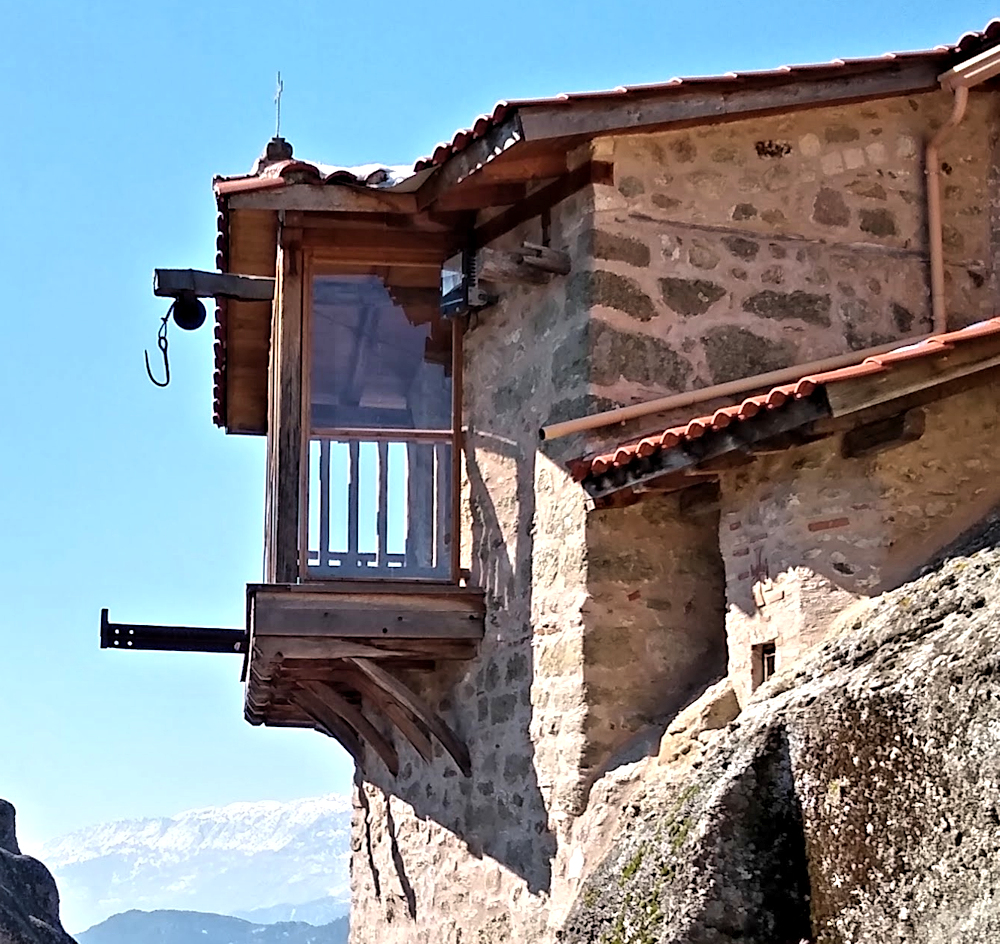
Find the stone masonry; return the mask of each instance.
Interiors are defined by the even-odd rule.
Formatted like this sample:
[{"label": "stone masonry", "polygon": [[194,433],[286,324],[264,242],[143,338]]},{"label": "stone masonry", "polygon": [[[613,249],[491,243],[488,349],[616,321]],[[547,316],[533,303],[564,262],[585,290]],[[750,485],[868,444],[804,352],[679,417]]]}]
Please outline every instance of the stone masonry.
[{"label": "stone masonry", "polygon": [[[596,187],[594,229],[581,235],[594,257],[594,271],[577,277],[588,281],[596,311],[592,327],[593,393],[622,404],[704,386],[925,332],[930,329],[923,142],[950,112],[950,95],[934,94],[594,142],[595,151],[614,162],[616,187]],[[992,94],[972,94],[967,119],[946,146],[943,195],[948,303],[954,328],[994,315],[996,293],[996,220],[989,188],[997,136],[996,105]]]},{"label": "stone masonry", "polygon": [[[486,634],[478,658],[418,686],[469,746],[474,774],[466,780],[442,752],[428,766],[398,739],[401,773],[393,779],[373,756],[358,775],[352,839],[353,943],[551,941],[592,861],[584,848],[623,805],[617,770],[652,751],[676,711],[727,671],[746,679],[751,645],[776,640],[779,659],[791,659],[842,607],[895,582],[963,527],[964,517],[998,500],[997,471],[977,447],[995,428],[995,392],[968,393],[928,409],[924,438],[868,460],[845,460],[831,440],[766,459],[723,478],[721,513],[685,516],[677,496],[652,496],[628,508],[594,509],[568,471],[568,460],[643,430],[638,423],[539,444],[538,429],[545,424],[929,331],[922,141],[946,116],[950,100],[940,93],[643,135],[594,140],[576,156],[614,162],[614,182],[585,188],[551,210],[550,245],[571,255],[572,273],[542,286],[501,286],[499,304],[471,317],[465,336],[463,564],[487,594]],[[947,146],[944,192],[947,286],[953,328],[995,313],[997,223],[990,190],[997,131],[994,98],[974,92],[965,124]],[[544,240],[538,219],[497,241],[497,249]],[[957,429],[967,451],[950,446]]]},{"label": "stone masonry", "polygon": [[803,651],[823,639],[835,619],[854,603],[897,587],[939,550],[979,520],[1000,501],[1000,458],[993,446],[1000,431],[1000,387],[994,384],[951,397],[925,408],[926,426],[921,438],[862,460],[841,458],[839,437],[758,460],[747,469],[723,475],[720,544],[726,565],[730,675],[742,703],[751,692],[752,646],[774,641],[779,669],[794,662]]}]

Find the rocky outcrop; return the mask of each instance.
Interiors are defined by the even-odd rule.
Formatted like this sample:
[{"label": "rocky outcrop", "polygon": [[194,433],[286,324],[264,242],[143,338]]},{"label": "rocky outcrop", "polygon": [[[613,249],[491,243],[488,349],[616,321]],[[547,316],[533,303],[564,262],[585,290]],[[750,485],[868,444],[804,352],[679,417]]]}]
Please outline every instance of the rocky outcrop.
[{"label": "rocky outcrop", "polygon": [[41,862],[20,852],[16,836],[14,807],[5,800],[0,800],[0,944],[74,944],[73,939],[63,930],[59,916],[59,897],[55,881],[50,873]]},{"label": "rocky outcrop", "polygon": [[729,944],[848,944],[901,941],[907,944],[970,944],[1000,940],[1000,522],[995,517],[916,580],[888,594],[796,668],[764,685],[739,717],[710,739],[703,753],[663,776],[663,760],[680,755],[675,743],[661,756],[657,777],[646,775],[642,794],[632,796],[612,849],[585,881],[559,937],[566,944]]}]

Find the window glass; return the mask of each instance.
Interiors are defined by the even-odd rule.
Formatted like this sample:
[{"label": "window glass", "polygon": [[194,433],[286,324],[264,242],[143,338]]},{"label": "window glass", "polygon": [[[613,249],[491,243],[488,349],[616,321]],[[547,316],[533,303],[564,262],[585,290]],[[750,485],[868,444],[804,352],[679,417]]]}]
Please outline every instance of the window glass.
[{"label": "window glass", "polygon": [[388,284],[378,275],[315,276],[312,287],[310,411],[312,429],[451,429],[451,327],[439,314],[439,289]]}]

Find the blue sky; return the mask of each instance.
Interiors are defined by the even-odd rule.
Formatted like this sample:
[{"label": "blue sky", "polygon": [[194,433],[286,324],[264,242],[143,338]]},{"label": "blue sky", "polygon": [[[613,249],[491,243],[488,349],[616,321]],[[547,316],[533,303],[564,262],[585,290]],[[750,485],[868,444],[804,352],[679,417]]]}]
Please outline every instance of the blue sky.
[{"label": "blue sky", "polygon": [[211,176],[246,171],[273,130],[274,71],[281,69],[285,84],[282,129],[300,156],[340,164],[413,161],[499,99],[670,79],[674,75],[712,73],[932,46],[983,26],[995,10],[976,1],[839,0],[678,4],[630,0],[350,5],[327,2],[79,3],[1,0],[0,99],[3,121],[0,271],[3,287],[0,395],[7,406],[0,482],[0,794],[18,805],[26,845],[89,823],[246,799],[288,798],[349,789],[351,770],[344,752],[318,734],[252,728],[243,721],[238,659],[222,656],[101,652],[97,637],[99,610],[128,621],[240,626],[246,585],[261,575],[263,443],[224,435],[211,425],[211,331],[171,334],[173,384],[156,390],[145,377],[141,352],[152,347],[164,306],[150,294],[153,266],[214,268],[215,215]]}]

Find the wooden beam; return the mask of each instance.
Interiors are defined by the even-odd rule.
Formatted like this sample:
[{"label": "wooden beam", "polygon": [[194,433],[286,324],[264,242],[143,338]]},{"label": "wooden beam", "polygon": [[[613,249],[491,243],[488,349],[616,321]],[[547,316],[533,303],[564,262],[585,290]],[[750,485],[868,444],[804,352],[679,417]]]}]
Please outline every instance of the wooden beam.
[{"label": "wooden beam", "polygon": [[346,639],[377,638],[388,642],[395,639],[482,640],[484,617],[481,600],[458,595],[396,594],[390,590],[391,581],[378,582],[372,581],[364,592],[341,593],[316,591],[295,593],[256,591],[253,604],[253,632],[255,637],[288,636],[339,637]]},{"label": "wooden beam", "polygon": [[422,759],[427,763],[433,763],[433,748],[428,731],[420,722],[413,719],[408,711],[391,698],[365,674],[355,671],[350,677],[348,684],[352,685],[362,696],[372,701],[399,730]]},{"label": "wooden beam", "polygon": [[961,343],[947,351],[891,364],[881,372],[827,385],[826,390],[832,417],[841,416],[904,397],[910,394],[1000,366],[1000,337],[985,337],[969,342]]},{"label": "wooden beam", "polygon": [[771,113],[936,90],[940,62],[927,60],[909,63],[888,63],[869,73],[808,80],[792,75],[785,81],[767,88],[737,87],[727,91],[714,90],[685,92],[680,89],[657,94],[621,96],[618,103],[600,98],[579,100],[555,104],[526,105],[518,109],[523,139],[528,142],[560,138],[645,130],[677,124],[744,118],[750,115]]},{"label": "wooden beam", "polygon": [[549,275],[539,269],[525,265],[523,255],[516,251],[494,249],[486,247],[479,250],[476,255],[476,274],[478,279],[492,283],[509,283],[535,285],[546,284],[549,280]]},{"label": "wooden beam", "polygon": [[919,440],[924,433],[926,419],[924,411],[920,409],[912,409],[882,420],[860,425],[845,433],[841,441],[841,455],[845,458],[857,458],[868,457],[913,441]]},{"label": "wooden beam", "polygon": [[399,768],[398,757],[394,747],[363,713],[361,709],[351,703],[344,697],[322,682],[307,681],[299,684],[295,692],[305,691],[316,699],[328,710],[348,723],[357,733],[363,741],[369,743],[395,777]]},{"label": "wooden beam", "polygon": [[494,126],[483,136],[450,158],[436,169],[415,194],[417,207],[421,210],[431,205],[442,195],[478,169],[512,148],[516,148],[521,136],[519,113],[514,112],[498,125]]},{"label": "wooden beam", "polygon": [[994,367],[909,394],[900,398],[882,403],[866,409],[838,417],[818,420],[804,430],[809,436],[818,437],[847,432],[861,424],[873,423],[892,417],[909,410],[930,405],[940,400],[961,394],[976,388],[993,384],[1000,385],[1000,367]]},{"label": "wooden beam", "polygon": [[410,247],[387,244],[383,245],[376,243],[367,246],[343,245],[330,245],[323,240],[314,243],[315,258],[318,263],[345,266],[353,268],[360,266],[401,266],[427,268],[437,271],[451,252],[434,246],[420,245]]},{"label": "wooden beam", "polygon": [[521,155],[521,149],[511,149],[484,166],[468,181],[467,186],[474,180],[484,183],[508,183],[512,182],[533,183],[563,176],[569,171],[566,150],[560,149]]},{"label": "wooden beam", "polygon": [[296,636],[399,639],[481,639],[483,631],[482,617],[470,613],[464,608],[450,610],[421,610],[404,601],[381,601],[374,592],[366,604],[333,600],[322,601],[319,607],[299,602],[295,597],[280,605],[258,606],[255,613],[254,630],[258,636]]},{"label": "wooden beam", "polygon": [[340,639],[323,636],[296,636],[262,637],[257,640],[257,648],[263,660],[280,653],[288,660],[328,661],[351,657],[412,660],[464,660],[474,657],[476,650],[474,641],[428,640],[396,640],[391,644],[386,644],[380,639]]},{"label": "wooden beam", "polygon": [[377,213],[413,214],[417,212],[416,194],[410,193],[396,193],[392,191],[338,184],[321,185],[305,184],[288,184],[279,188],[231,193],[226,197],[230,210],[252,209],[278,211]]},{"label": "wooden beam", "polygon": [[222,297],[248,301],[269,301],[274,297],[275,279],[266,277],[215,273],[189,269],[154,269],[153,294],[159,297],[176,297],[184,292],[201,297]]},{"label": "wooden beam", "polygon": [[516,203],[526,196],[526,187],[524,183],[508,183],[510,182],[473,184],[474,178],[450,192],[442,194],[434,205],[436,211],[474,210],[498,206],[506,206]]},{"label": "wooden beam", "polygon": [[534,192],[522,201],[481,224],[474,232],[472,241],[475,247],[483,247],[518,226],[540,215],[571,195],[591,184],[608,184],[613,182],[613,165],[607,162],[591,161],[580,166],[564,176]]},{"label": "wooden beam", "polygon": [[[305,690],[298,689],[293,693],[292,698],[298,708],[310,718],[320,732],[338,741],[355,761],[359,767],[364,767],[364,751],[362,743],[351,727],[330,711],[317,699]],[[273,720],[265,719],[265,723],[274,724]]]},{"label": "wooden beam", "polygon": [[471,776],[471,762],[468,750],[449,726],[400,680],[369,660],[361,659],[347,659],[347,663],[357,668],[389,696],[410,712],[428,728],[454,760],[464,776]]},{"label": "wooden beam", "polygon": [[384,250],[435,251],[440,261],[445,259],[452,249],[456,239],[451,231],[425,232],[409,229],[380,226],[369,227],[354,225],[349,227],[329,226],[312,228],[306,225],[303,230],[303,239],[308,248],[315,248],[322,257],[328,252],[347,250],[356,251],[364,249],[375,251],[376,255]]},{"label": "wooden beam", "polygon": [[476,256],[476,271],[478,279],[494,283],[545,284],[553,274],[566,275],[570,270],[570,259],[567,253],[527,242],[518,250],[503,250],[486,247],[480,249]]},{"label": "wooden beam", "polygon": [[525,264],[531,267],[550,274],[567,275],[571,270],[571,259],[567,252],[553,249],[548,246],[525,241],[519,251]]},{"label": "wooden beam", "polygon": [[278,289],[273,314],[272,403],[268,424],[269,433],[270,521],[267,554],[269,580],[277,583],[294,582],[299,574],[299,524],[302,399],[303,264],[297,231],[285,229],[278,249],[277,268]]},{"label": "wooden beam", "polygon": [[285,225],[302,227],[307,234],[307,240],[315,237],[316,232],[333,229],[346,230],[356,229],[381,230],[392,232],[420,232],[438,235],[451,231],[466,222],[467,213],[456,211],[440,212],[436,211],[408,215],[386,212],[339,212],[334,214],[300,211],[288,211],[285,215]]}]

